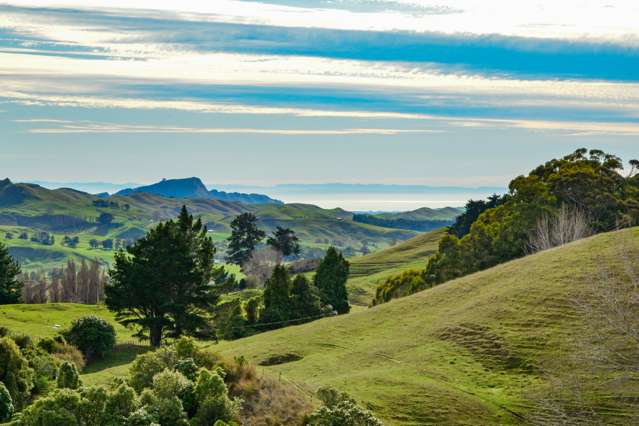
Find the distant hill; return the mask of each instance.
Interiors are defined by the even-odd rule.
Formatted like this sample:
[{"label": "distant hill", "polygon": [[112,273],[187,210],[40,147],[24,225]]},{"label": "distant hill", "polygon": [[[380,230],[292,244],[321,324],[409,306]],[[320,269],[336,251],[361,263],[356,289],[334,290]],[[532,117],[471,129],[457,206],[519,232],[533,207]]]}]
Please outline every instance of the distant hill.
[{"label": "distant hill", "polygon": [[403,229],[424,232],[439,229],[454,223],[456,217],[463,213],[464,209],[460,208],[449,207],[438,209],[434,209],[425,207],[419,209],[407,212],[371,213],[361,213],[353,215],[353,220],[357,222],[370,224],[378,226],[396,229]]},{"label": "distant hill", "polygon": [[[270,234],[277,226],[292,228],[300,238],[305,258],[320,258],[330,245],[336,246],[348,256],[352,256],[385,248],[417,235],[414,231],[385,228],[353,221],[351,213],[341,209],[326,209],[306,204],[257,204],[209,198],[174,198],[153,193],[131,191],[112,196],[94,195],[71,189],[47,189],[35,184],[13,183],[7,179],[0,181],[0,239],[21,262],[26,270],[57,268],[69,259],[81,260],[97,258],[106,264],[113,260],[113,250],[91,248],[91,241],[111,240],[115,243],[127,244],[145,234],[148,229],[159,221],[176,217],[183,203],[206,224],[218,247],[219,260],[225,255],[225,242],[230,232],[230,222],[242,212],[253,212],[258,218],[260,227]],[[187,185],[174,185],[170,182],[161,186],[171,190],[173,195],[202,194],[202,188],[195,179]],[[44,244],[32,238],[37,236],[43,231],[54,237],[53,244]],[[65,236],[78,237],[80,243],[75,247],[68,247],[62,244]],[[103,213],[110,213],[114,219],[109,223],[98,223],[97,218]]]},{"label": "distant hill", "polygon": [[240,202],[247,204],[283,204],[282,202],[261,194],[247,194],[234,192],[230,193],[214,190],[209,191],[200,179],[196,177],[176,179],[164,179],[161,181],[150,185],[124,189],[119,191],[114,195],[129,195],[133,193],[147,193],[172,198],[199,199],[213,199],[225,201]]}]

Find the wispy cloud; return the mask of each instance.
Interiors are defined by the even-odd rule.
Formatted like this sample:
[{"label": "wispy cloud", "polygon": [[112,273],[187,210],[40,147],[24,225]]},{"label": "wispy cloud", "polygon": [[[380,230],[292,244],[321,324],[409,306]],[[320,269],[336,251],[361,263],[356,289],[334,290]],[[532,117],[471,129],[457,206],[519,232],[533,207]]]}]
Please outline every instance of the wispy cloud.
[{"label": "wispy cloud", "polygon": [[211,128],[189,127],[179,127],[148,125],[127,125],[112,123],[74,123],[69,125],[69,121],[48,119],[37,119],[29,122],[34,123],[61,124],[56,127],[32,128],[28,130],[29,133],[44,134],[70,134],[74,133],[89,134],[127,133],[132,134],[138,133],[153,134],[247,134],[293,136],[326,136],[349,135],[392,135],[412,133],[417,134],[441,133],[441,130],[423,129],[404,129],[370,128],[326,129],[280,129],[258,128]]}]

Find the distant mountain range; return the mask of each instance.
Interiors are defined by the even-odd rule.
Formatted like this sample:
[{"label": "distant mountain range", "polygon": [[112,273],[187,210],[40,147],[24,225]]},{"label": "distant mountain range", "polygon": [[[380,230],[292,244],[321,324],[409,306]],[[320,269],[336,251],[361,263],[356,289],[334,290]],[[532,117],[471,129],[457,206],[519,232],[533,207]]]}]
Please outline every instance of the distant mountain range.
[{"label": "distant mountain range", "polygon": [[246,204],[283,204],[283,202],[269,197],[262,194],[250,193],[228,192],[214,190],[208,190],[201,180],[195,176],[190,178],[176,179],[163,179],[162,181],[149,185],[132,188],[127,188],[119,191],[114,195],[126,196],[135,193],[146,193],[171,198],[200,199],[211,199],[225,201],[240,202]]}]

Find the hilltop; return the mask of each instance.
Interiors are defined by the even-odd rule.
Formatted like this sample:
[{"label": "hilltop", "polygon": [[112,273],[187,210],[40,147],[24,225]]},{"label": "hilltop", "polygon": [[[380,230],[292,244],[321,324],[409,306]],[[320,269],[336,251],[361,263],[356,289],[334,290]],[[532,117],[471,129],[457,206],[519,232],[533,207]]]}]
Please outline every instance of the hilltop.
[{"label": "hilltop", "polygon": [[135,193],[147,193],[172,198],[197,199],[210,199],[234,202],[240,202],[246,204],[283,204],[281,201],[273,199],[265,195],[253,193],[249,194],[234,192],[230,193],[213,189],[209,191],[200,179],[196,177],[176,179],[163,179],[162,181],[149,185],[124,189],[119,191],[114,195],[129,195]]},{"label": "hilltop", "polygon": [[[234,217],[244,212],[253,212],[258,218],[260,227],[269,232],[280,226],[295,230],[299,237],[306,257],[320,257],[329,245],[334,245],[351,257],[365,250],[380,250],[417,235],[414,231],[387,228],[355,222],[352,213],[341,209],[326,209],[306,204],[254,204],[205,198],[174,198],[140,191],[106,198],[67,188],[50,190],[34,184],[22,183],[13,183],[8,179],[0,181],[0,239],[10,247],[11,253],[23,263],[24,269],[29,270],[59,266],[70,258],[78,260],[98,258],[104,263],[109,263],[114,255],[112,250],[90,248],[91,240],[101,241],[110,240],[127,242],[143,236],[148,228],[159,221],[174,218],[183,204],[206,224],[219,247],[218,254],[224,256],[224,242],[230,232],[230,223]],[[53,239],[53,245],[31,240],[42,232],[48,233]],[[75,248],[61,245],[65,236],[78,237],[79,241]],[[97,219],[104,214],[108,215],[107,221],[101,224]],[[200,191],[198,182],[192,181],[196,192]],[[28,238],[18,238],[26,233]]]},{"label": "hilltop", "polygon": [[351,303],[367,306],[371,302],[377,286],[390,276],[398,274],[409,269],[423,269],[429,257],[436,253],[439,243],[446,230],[438,230],[419,235],[389,248],[363,256],[355,257],[348,260],[351,264],[348,285]]},{"label": "hilltop", "polygon": [[[579,374],[587,382],[595,383],[595,377],[586,364],[568,366],[561,354],[573,351],[571,336],[590,329],[589,318],[579,314],[572,302],[595,272],[594,268],[600,261],[617,270],[623,267],[619,255],[619,242],[626,241],[633,256],[639,253],[639,229],[635,229],[605,234],[504,264],[374,308],[220,344],[219,349],[224,355],[243,356],[258,364],[284,355],[299,360],[265,368],[289,380],[315,388],[325,385],[336,386],[364,402],[389,424],[516,424],[536,407],[529,397],[547,386],[547,375],[557,378]],[[626,424],[623,417],[634,409],[625,403],[624,397],[634,395],[637,387],[626,386],[621,388],[608,388],[594,399],[610,423]]]}]

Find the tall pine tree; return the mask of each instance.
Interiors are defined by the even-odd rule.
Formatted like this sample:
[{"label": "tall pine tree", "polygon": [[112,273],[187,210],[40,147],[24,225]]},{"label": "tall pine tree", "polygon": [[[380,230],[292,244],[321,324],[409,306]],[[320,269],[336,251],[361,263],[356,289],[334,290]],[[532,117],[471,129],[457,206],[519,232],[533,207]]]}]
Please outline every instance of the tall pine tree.
[{"label": "tall pine tree", "polygon": [[0,304],[10,304],[19,303],[22,289],[22,284],[18,277],[21,272],[20,266],[10,255],[8,249],[4,244],[0,243]]},{"label": "tall pine tree", "polygon": [[348,313],[350,310],[346,285],[349,273],[349,263],[344,258],[341,253],[333,247],[330,247],[318,268],[314,278],[315,285],[320,293],[321,300],[324,305],[331,305],[338,314]]},{"label": "tall pine tree", "polygon": [[121,251],[116,254],[114,266],[109,274],[112,282],[105,288],[107,308],[116,312],[116,319],[123,324],[137,327],[139,336],[148,336],[153,347],[158,347],[165,336],[176,336],[193,333],[204,323],[203,311],[216,305],[219,296],[211,282],[215,249],[212,241],[200,220],[194,220],[184,206],[177,221],[161,222],[125,252]]},{"label": "tall pine tree", "polygon": [[255,248],[265,237],[265,233],[257,227],[257,217],[251,213],[243,213],[235,218],[231,223],[232,233],[228,240],[227,261],[241,266],[250,258]]}]

